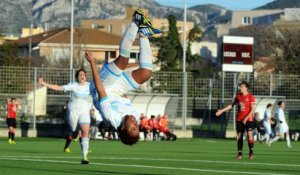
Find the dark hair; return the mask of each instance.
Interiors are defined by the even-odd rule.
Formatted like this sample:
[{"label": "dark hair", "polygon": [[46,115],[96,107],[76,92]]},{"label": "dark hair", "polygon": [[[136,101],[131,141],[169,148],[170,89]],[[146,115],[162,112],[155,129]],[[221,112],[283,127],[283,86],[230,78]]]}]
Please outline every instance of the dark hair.
[{"label": "dark hair", "polygon": [[126,145],[132,146],[133,144],[137,143],[139,139],[139,135],[138,135],[135,137],[130,136],[130,133],[125,129],[122,130],[120,126],[118,129],[118,131],[119,137],[122,143]]},{"label": "dark hair", "polygon": [[86,74],[86,71],[84,69],[80,69],[76,71],[75,76],[76,81],[78,82],[79,73],[82,71],[83,72]]},{"label": "dark hair", "polygon": [[244,81],[242,81],[239,85],[239,86],[244,85],[248,90],[250,86],[248,82]]},{"label": "dark hair", "polygon": [[272,105],[273,104],[269,103],[267,104],[267,108],[271,107]]},{"label": "dark hair", "polygon": [[279,106],[284,102],[282,101],[280,101],[276,104]]},{"label": "dark hair", "polygon": [[11,98],[10,102],[11,101],[16,100],[16,98]]},{"label": "dark hair", "polygon": [[[135,136],[132,136],[130,132],[125,128],[122,129],[123,124],[121,122],[121,124],[118,128],[118,130],[117,128],[118,134],[120,139],[123,144],[131,146],[139,141],[139,134]],[[124,117],[126,118],[129,116],[127,115]]]}]

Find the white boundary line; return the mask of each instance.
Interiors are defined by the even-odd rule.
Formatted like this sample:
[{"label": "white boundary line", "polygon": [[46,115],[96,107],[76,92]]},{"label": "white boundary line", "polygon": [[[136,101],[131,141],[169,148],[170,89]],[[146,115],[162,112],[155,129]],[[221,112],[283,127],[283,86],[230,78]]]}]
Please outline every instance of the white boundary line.
[{"label": "white boundary line", "polygon": [[[216,170],[202,169],[191,168],[169,167],[152,166],[142,165],[136,165],[118,164],[100,163],[89,163],[92,165],[110,166],[119,167],[125,167],[144,168],[156,169],[175,170],[191,171],[202,172],[220,173],[239,174],[244,174],[263,175],[292,175],[290,174],[285,174],[267,173],[251,172],[247,172],[229,171]],[[32,159],[13,158],[3,157],[4,156],[0,157],[0,160],[22,161],[37,162],[59,163],[74,164],[79,164],[79,162],[65,161],[50,160]]]},{"label": "white boundary line", "polygon": [[[92,165],[110,166],[119,167],[125,167],[144,168],[156,169],[175,170],[189,171],[204,172],[219,173],[238,174],[244,174],[263,175],[292,175],[290,174],[280,174],[272,173],[252,172],[248,172],[230,171],[203,169],[190,168],[178,167],[166,167],[160,166],[140,165],[135,165],[121,164],[101,163],[89,163]],[[43,160],[48,157],[34,156],[26,156],[30,158],[21,158],[6,156],[1,156],[0,159],[1,160],[21,161],[36,162],[60,163],[73,164],[78,164],[79,166],[79,162],[58,160]],[[175,159],[157,159],[160,160],[177,160]],[[66,157],[50,157],[53,158],[68,158]],[[135,160],[139,160],[142,158],[132,158]],[[145,160],[158,160],[156,159],[142,159]],[[79,157],[72,157],[70,158],[75,158],[77,159]],[[118,158],[121,159],[125,159],[126,161],[126,158]],[[100,158],[103,159],[108,159],[106,158]],[[110,158],[113,159],[118,159],[116,158]],[[215,162],[213,161],[208,161],[211,162]],[[33,159],[28,159],[31,158]]]},{"label": "white boundary line", "polygon": [[[184,162],[194,162],[211,163],[230,164],[236,164],[249,165],[268,166],[288,167],[300,167],[300,164],[275,164],[271,163],[251,162],[241,162],[223,161],[219,161],[203,160],[199,160],[179,159],[170,159],[150,158],[127,158],[107,157],[89,157],[92,159],[98,159],[103,160],[101,159],[108,160],[135,160],[154,161],[165,161]],[[82,157],[77,157],[55,156],[51,157],[33,156],[0,156],[0,158],[30,158],[49,159],[79,159]]]}]

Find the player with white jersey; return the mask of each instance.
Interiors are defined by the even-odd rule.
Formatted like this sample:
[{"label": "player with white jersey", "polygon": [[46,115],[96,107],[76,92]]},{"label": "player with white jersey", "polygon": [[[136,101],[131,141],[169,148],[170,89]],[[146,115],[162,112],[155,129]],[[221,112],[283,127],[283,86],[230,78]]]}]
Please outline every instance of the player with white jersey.
[{"label": "player with white jersey", "polygon": [[271,134],[272,134],[271,123],[272,113],[272,109],[273,105],[270,103],[268,104],[267,104],[265,112],[264,111],[263,125],[265,129],[265,133],[262,139],[260,140],[263,141],[265,140],[267,144],[269,142]]},{"label": "player with white jersey", "polygon": [[[130,101],[125,94],[130,91],[137,89],[137,87],[147,81],[152,76],[152,53],[148,37],[161,32],[157,29],[153,28],[148,19],[146,18],[141,10],[136,10],[133,16],[133,20],[129,25],[120,44],[120,56],[112,62],[104,64],[98,74],[92,54],[88,52],[84,55],[90,63],[93,73],[94,83],[91,83],[91,93],[95,107],[99,110],[105,121],[107,121],[118,131],[119,137],[124,144],[131,145],[135,143],[139,140],[139,127],[137,121],[139,121],[139,117],[136,111],[132,106]],[[140,49],[139,68],[133,71],[124,71],[127,66],[129,59],[132,46],[138,32],[140,36],[139,39]]]},{"label": "player with white jersey", "polygon": [[275,136],[274,138],[269,141],[268,146],[269,146],[274,142],[284,137],[284,134],[286,134],[286,137],[287,147],[291,148],[292,147],[290,143],[289,128],[285,118],[284,111],[285,107],[285,103],[283,101],[279,101],[278,104],[278,109],[276,113],[277,119],[279,123],[279,135]]},{"label": "player with white jersey", "polygon": [[[76,72],[75,77],[77,82],[71,83],[67,85],[61,86],[53,84],[46,83],[43,78],[39,78],[39,84],[47,87],[53,90],[62,91],[67,91],[71,92],[71,96],[68,105],[68,123],[70,127],[71,132],[74,133],[80,129],[81,133],[81,140],[82,154],[83,158],[81,162],[83,164],[88,164],[89,162],[87,158],[88,151],[89,147],[89,141],[90,117],[90,110],[92,106],[91,102],[90,102],[89,98],[91,98],[90,93],[90,83],[86,81],[86,74],[85,70],[81,69]],[[64,150],[69,149],[68,147],[72,140],[71,134],[69,137],[67,137],[65,149]]]}]

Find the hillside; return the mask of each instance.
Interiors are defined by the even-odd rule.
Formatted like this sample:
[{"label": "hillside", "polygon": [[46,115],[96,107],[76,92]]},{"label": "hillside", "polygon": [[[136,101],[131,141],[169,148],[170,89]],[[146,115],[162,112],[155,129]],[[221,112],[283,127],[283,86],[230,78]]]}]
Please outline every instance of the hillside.
[{"label": "hillside", "polygon": [[[48,28],[67,27],[70,25],[70,19],[71,7],[70,0],[13,0],[15,1],[7,0],[1,0],[0,3],[0,30],[4,33],[18,33],[22,27],[29,27],[32,22],[35,27],[40,26],[44,27],[47,23]],[[137,1],[127,0],[105,0],[89,1],[75,0],[74,18],[75,26],[78,25],[81,19],[122,19],[125,15],[125,7],[130,6],[136,6],[139,8],[145,8],[149,10],[150,18],[165,18],[170,14],[174,14],[178,20],[183,20],[183,8],[178,8],[166,6],[162,6],[153,0],[141,0]],[[193,21],[201,27],[203,31],[205,31],[210,28],[214,28],[214,25],[228,20],[227,10],[221,7],[209,4],[209,5],[196,6],[187,10],[187,18],[189,21]]]},{"label": "hillside", "polygon": [[272,2],[271,2],[263,6],[256,8],[257,9],[276,9],[293,8],[300,8],[300,0],[277,0]]}]

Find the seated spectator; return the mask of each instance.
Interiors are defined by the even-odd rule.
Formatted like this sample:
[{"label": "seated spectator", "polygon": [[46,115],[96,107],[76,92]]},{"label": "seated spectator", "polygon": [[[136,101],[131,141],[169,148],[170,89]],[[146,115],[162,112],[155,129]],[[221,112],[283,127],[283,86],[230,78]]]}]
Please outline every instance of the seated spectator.
[{"label": "seated spectator", "polygon": [[90,138],[91,140],[95,140],[96,139],[97,131],[98,133],[98,128],[96,124],[96,122],[95,109],[91,109],[90,112],[91,121],[90,128]]},{"label": "seated spectator", "polygon": [[150,128],[148,124],[148,120],[146,116],[142,113],[140,119],[140,131],[144,133],[144,140],[147,140],[148,139],[148,135],[150,131]]},{"label": "seated spectator", "polygon": [[177,136],[171,132],[171,130],[167,127],[168,123],[168,115],[166,114],[161,117],[160,118],[158,123],[158,127],[159,131],[163,133],[166,137],[166,140],[176,140],[177,138]]},{"label": "seated spectator", "polygon": [[[115,131],[116,132],[117,132],[114,128],[113,126],[108,123],[104,121],[101,121],[98,126],[99,130],[100,133],[104,141],[105,140],[115,140],[117,139]],[[107,132],[107,136],[106,134]]]},{"label": "seated spectator", "polygon": [[151,133],[152,131],[153,140],[158,140],[159,133],[157,120],[156,120],[154,115],[151,115],[151,117],[148,121],[148,125],[150,130]]},{"label": "seated spectator", "polygon": [[255,135],[257,136],[257,140],[260,140],[260,136],[263,136],[265,134],[265,130],[263,126],[263,120],[260,119],[259,114],[258,112],[255,112],[254,117],[254,130],[255,128],[254,132],[254,136]]}]

